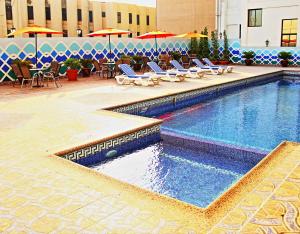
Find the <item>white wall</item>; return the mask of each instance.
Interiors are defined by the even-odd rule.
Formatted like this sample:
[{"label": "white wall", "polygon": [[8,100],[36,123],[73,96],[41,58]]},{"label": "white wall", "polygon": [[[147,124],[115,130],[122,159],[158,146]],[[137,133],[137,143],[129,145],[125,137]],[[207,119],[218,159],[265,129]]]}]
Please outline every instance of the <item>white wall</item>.
[{"label": "white wall", "polygon": [[[298,18],[298,37],[297,46],[300,46],[300,0],[226,0],[222,0],[222,20],[223,30],[226,29],[229,39],[237,39],[239,35],[239,24],[241,24],[241,45],[247,47],[264,47],[267,39],[270,41],[270,47],[279,47],[281,43],[281,35],[282,19]],[[262,8],[262,27],[248,27],[248,9],[255,9],[257,8]]]}]

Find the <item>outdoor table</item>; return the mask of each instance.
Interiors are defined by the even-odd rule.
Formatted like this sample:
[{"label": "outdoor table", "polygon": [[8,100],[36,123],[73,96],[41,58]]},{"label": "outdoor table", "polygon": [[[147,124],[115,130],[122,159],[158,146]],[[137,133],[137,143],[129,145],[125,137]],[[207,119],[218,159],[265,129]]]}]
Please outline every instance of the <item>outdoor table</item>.
[{"label": "outdoor table", "polygon": [[109,74],[109,78],[113,78],[113,75],[115,67],[115,62],[107,62],[102,64],[108,67]]},{"label": "outdoor table", "polygon": [[43,85],[41,84],[39,84],[39,79],[42,79],[43,77],[43,70],[44,72],[45,68],[33,68],[35,67],[28,69],[32,72],[33,72],[34,75],[37,74],[37,84],[34,86],[31,87],[35,87],[40,88],[38,87],[43,87]]}]

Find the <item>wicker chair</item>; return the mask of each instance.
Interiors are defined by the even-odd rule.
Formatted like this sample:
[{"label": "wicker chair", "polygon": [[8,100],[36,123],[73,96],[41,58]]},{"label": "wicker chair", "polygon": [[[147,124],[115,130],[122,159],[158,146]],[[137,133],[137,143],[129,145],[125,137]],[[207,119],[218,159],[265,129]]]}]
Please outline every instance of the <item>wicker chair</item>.
[{"label": "wicker chair", "polygon": [[148,67],[147,63],[150,61],[148,57],[146,56],[142,56],[142,68],[141,69],[143,73],[149,70]]},{"label": "wicker chair", "polygon": [[181,59],[181,63],[184,68],[189,68],[190,64],[190,60],[188,55],[182,55]]},{"label": "wicker chair", "polygon": [[15,86],[15,83],[18,81],[21,85],[23,78],[23,76],[21,71],[18,65],[16,64],[11,64],[11,68],[13,72],[16,77],[16,79],[12,81],[13,86]]},{"label": "wicker chair", "polygon": [[21,85],[21,89],[22,88],[25,82],[25,86],[26,84],[31,82],[31,87],[33,87],[33,84],[35,79],[39,79],[38,73],[36,73],[33,75],[31,75],[29,68],[25,64],[20,66],[20,69],[22,73],[23,77]]},{"label": "wicker chair", "polygon": [[59,85],[62,87],[61,83],[59,82],[60,76],[60,71],[61,65],[56,61],[52,61],[50,67],[50,71],[43,74],[43,81],[47,80],[47,88],[48,86],[49,80],[52,80],[58,89]]}]

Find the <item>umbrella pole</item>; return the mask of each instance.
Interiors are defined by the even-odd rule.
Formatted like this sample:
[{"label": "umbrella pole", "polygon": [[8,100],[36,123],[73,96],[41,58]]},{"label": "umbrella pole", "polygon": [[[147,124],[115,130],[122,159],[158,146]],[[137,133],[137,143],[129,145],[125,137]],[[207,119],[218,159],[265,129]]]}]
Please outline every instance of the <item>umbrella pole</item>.
[{"label": "umbrella pole", "polygon": [[109,52],[110,57],[109,55],[109,61],[111,61],[111,54],[112,56],[111,49],[111,42],[110,33],[109,36],[109,46],[110,54]]},{"label": "umbrella pole", "polygon": [[156,59],[158,62],[158,50],[157,41],[157,37],[155,35],[155,39],[156,53]]},{"label": "umbrella pole", "polygon": [[37,44],[37,33],[34,33],[35,41],[35,65],[37,69],[38,67],[38,59]]}]

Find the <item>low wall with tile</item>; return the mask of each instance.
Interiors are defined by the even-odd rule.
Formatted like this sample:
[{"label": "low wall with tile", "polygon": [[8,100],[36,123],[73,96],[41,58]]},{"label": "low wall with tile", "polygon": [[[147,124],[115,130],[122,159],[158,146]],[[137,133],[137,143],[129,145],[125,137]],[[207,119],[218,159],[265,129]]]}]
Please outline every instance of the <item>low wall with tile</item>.
[{"label": "low wall with tile", "polygon": [[[76,58],[86,58],[99,59],[104,57],[109,58],[109,49],[108,38],[99,37],[91,38],[65,38],[61,37],[53,38],[44,38],[38,38],[38,62],[39,66],[48,65],[53,60],[61,62],[71,57]],[[34,38],[9,38],[9,39],[0,39],[0,82],[7,80],[14,80],[15,78],[10,68],[11,61],[15,59],[30,60],[35,63],[35,53]],[[153,59],[156,54],[154,40],[151,39],[145,40],[126,38],[112,38],[111,42],[112,54],[111,58],[116,60],[122,54],[135,55],[133,54],[141,53]],[[179,51],[184,54],[188,51],[188,40],[168,38],[166,39],[158,39],[158,53],[173,51]]]},{"label": "low wall with tile", "polygon": [[119,134],[121,135],[113,136],[108,139],[103,139],[97,142],[93,142],[86,145],[79,146],[75,148],[63,151],[56,153],[56,155],[65,159],[78,163],[82,165],[91,165],[105,160],[110,158],[119,156],[126,153],[131,152],[138,149],[160,141],[160,126],[157,122],[157,124],[146,126],[140,129],[133,130],[129,133]]},{"label": "low wall with tile", "polygon": [[153,117],[161,115],[165,113],[193,105],[202,101],[210,99],[242,88],[246,88],[255,85],[262,84],[281,79],[284,72],[276,72],[260,76],[251,77],[246,79],[229,82],[204,88],[196,89],[175,94],[154,98],[139,102],[131,103],[130,104],[111,107],[106,109],[117,112],[130,114],[148,117]]}]

